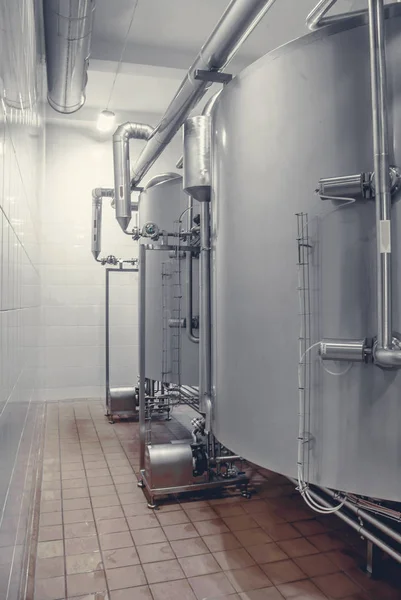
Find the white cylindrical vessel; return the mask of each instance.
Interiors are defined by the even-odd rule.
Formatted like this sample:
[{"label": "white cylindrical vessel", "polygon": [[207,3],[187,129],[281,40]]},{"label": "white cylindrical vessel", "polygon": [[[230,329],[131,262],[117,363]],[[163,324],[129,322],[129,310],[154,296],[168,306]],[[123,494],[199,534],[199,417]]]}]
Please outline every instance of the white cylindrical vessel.
[{"label": "white cylindrical vessel", "polygon": [[[186,276],[186,261],[190,258],[186,253],[180,252],[180,258],[173,256],[175,251],[147,250],[146,262],[146,377],[153,380],[171,383],[197,386],[199,377],[199,344],[192,342],[187,335],[186,327],[172,326],[172,322],[186,320],[187,293]],[[139,197],[139,227],[141,231],[146,224],[154,224],[160,232],[178,233],[180,217],[188,207],[189,196],[183,191],[181,175],[169,174],[157,176],[149,182]],[[198,259],[194,257],[192,278],[193,286],[193,317],[199,316],[199,290]],[[153,240],[149,237],[141,237],[140,243],[160,246],[163,235],[157,240]],[[182,217],[182,230],[187,230],[187,212]],[[193,215],[199,214],[199,203],[194,201]],[[177,237],[169,237],[169,244],[179,245]]]},{"label": "white cylindrical vessel", "polygon": [[[359,340],[376,336],[375,200],[361,201],[339,208],[341,202],[322,201],[316,191],[320,179],[373,171],[368,28],[364,19],[353,19],[310,34],[273,51],[250,66],[224,88],[213,113],[213,243],[213,311],[214,333],[213,359],[214,433],[222,444],[255,463],[292,477],[297,475],[299,359],[299,338],[305,313],[311,316],[307,347],[325,338]],[[306,433],[309,440],[309,479],[312,483],[369,496],[400,501],[401,435],[401,371],[383,370],[372,364],[357,363],[341,377],[324,370],[343,371],[345,363],[320,362],[316,347],[306,354],[312,368],[305,399],[310,398],[310,417],[306,416]],[[391,164],[401,165],[401,81],[398,68],[401,63],[401,6],[393,6],[386,26],[391,145]],[[393,330],[401,332],[401,207],[396,198],[393,202]],[[310,265],[303,304],[299,302],[297,213],[307,213],[310,249],[306,254]]]}]

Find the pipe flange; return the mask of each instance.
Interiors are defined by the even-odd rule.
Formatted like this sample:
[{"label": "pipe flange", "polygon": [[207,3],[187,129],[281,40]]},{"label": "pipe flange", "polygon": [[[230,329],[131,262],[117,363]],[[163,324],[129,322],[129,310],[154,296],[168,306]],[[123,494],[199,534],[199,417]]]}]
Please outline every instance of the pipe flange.
[{"label": "pipe flange", "polygon": [[[397,193],[401,187],[401,170],[396,166],[390,166],[389,169],[390,186],[390,190],[392,195]],[[375,198],[375,173],[373,172],[370,178],[370,182],[371,198]]]}]

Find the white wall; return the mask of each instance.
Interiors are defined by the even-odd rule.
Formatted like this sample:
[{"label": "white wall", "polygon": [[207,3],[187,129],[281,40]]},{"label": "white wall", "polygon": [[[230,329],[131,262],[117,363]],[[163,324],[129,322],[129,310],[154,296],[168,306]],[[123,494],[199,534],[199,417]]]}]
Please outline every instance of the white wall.
[{"label": "white wall", "polygon": [[[104,397],[105,367],[105,331],[104,312],[105,278],[104,267],[95,262],[90,251],[91,219],[91,190],[95,187],[113,187],[113,172],[111,136],[100,138],[95,129],[95,123],[72,122],[69,116],[68,125],[60,121],[47,125],[45,191],[41,207],[41,287],[43,328],[39,355],[41,394],[45,400],[72,398]],[[111,386],[134,385],[137,380],[137,274],[118,274],[113,276],[111,295]],[[118,257],[129,258],[137,256],[137,244],[120,230],[108,200],[103,200],[102,255],[114,254]],[[153,174],[175,169],[174,165],[181,151],[179,136],[153,168],[146,180]],[[132,114],[131,119],[156,125],[159,116]],[[131,142],[131,155],[134,159],[143,146],[143,142]]]},{"label": "white wall", "polygon": [[[0,104],[0,426],[11,409],[12,403],[29,403],[36,385],[33,359],[39,331],[40,309],[40,283],[38,267],[39,245],[39,195],[41,191],[44,159],[44,125],[42,116],[43,108],[40,102],[42,86],[41,71],[38,67],[34,45],[27,47],[23,40],[28,37],[32,40],[33,18],[31,12],[27,11],[26,19],[20,22],[20,4],[16,4],[8,15],[10,22],[3,20],[1,33],[4,43],[2,54],[8,66],[7,57],[14,56],[14,62],[7,71],[2,63],[4,99]],[[22,61],[20,53],[29,54]],[[20,100],[24,106],[17,108]],[[36,80],[36,90],[32,85]]]}]

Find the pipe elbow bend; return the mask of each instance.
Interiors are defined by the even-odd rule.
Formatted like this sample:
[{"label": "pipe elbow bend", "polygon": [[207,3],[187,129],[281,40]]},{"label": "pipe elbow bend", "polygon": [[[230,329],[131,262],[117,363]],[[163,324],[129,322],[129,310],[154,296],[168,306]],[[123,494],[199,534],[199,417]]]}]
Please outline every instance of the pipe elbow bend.
[{"label": "pipe elbow bend", "polygon": [[386,348],[376,347],[374,350],[373,355],[374,363],[378,366],[385,369],[390,369],[401,368],[401,349],[395,348],[390,349]]},{"label": "pipe elbow bend", "polygon": [[122,124],[118,127],[113,135],[113,142],[116,143],[126,142],[130,139],[137,139],[148,140],[151,136],[153,134],[154,128],[147,124],[138,123],[134,122],[127,122]]}]

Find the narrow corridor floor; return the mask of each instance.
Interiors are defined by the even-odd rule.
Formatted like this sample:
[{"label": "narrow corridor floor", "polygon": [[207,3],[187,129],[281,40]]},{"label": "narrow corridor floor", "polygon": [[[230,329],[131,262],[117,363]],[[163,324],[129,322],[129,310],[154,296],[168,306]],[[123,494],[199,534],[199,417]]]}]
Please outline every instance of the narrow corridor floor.
[{"label": "narrow corridor floor", "polygon": [[[336,517],[321,517],[308,510],[292,485],[284,477],[250,466],[249,471],[256,492],[249,501],[234,493],[229,493],[224,497],[171,500],[156,511],[149,510],[142,492],[137,485],[139,441],[139,424],[122,422],[110,425],[105,417],[102,404],[97,401],[66,401],[47,405],[38,539],[34,577],[34,600],[201,600],[219,598],[234,600],[313,600],[328,599],[361,600],[395,600],[401,598],[401,591],[387,582],[370,580],[363,572],[365,546],[363,541]],[[173,421],[157,421],[153,427],[155,443],[189,436],[173,413]]]}]

